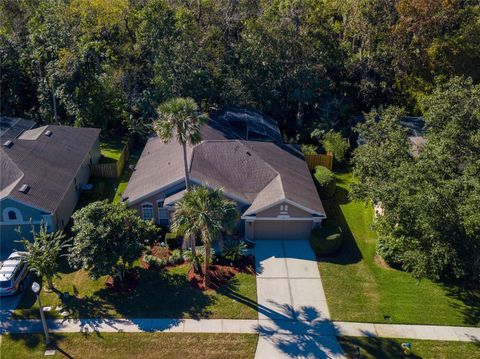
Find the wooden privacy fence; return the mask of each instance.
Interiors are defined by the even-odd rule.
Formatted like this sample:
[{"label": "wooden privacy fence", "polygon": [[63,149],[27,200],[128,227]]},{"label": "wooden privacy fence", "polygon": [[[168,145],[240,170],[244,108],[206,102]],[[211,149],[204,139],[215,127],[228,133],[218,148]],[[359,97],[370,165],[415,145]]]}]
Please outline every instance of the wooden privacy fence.
[{"label": "wooden privacy fence", "polygon": [[306,155],[304,156],[308,166],[310,170],[313,170],[316,166],[320,165],[332,170],[333,166],[333,153],[327,153],[329,154],[324,154]]},{"label": "wooden privacy fence", "polygon": [[123,149],[119,158],[116,162],[110,163],[102,163],[91,166],[91,175],[94,176],[104,178],[115,178],[120,177],[123,171],[125,164],[129,157],[131,149],[133,146],[133,139],[129,138]]}]

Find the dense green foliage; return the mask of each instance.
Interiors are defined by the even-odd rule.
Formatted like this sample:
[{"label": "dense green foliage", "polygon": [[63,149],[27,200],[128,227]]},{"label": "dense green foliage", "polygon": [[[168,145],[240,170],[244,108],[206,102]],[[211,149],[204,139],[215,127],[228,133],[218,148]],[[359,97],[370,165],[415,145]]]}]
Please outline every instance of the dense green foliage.
[{"label": "dense green foliage", "polygon": [[58,122],[145,134],[156,115],[157,105],[170,98],[178,96],[193,97],[204,112],[228,104],[250,105],[276,118],[287,139],[308,139],[311,131],[316,128],[328,130],[333,127],[349,133],[350,117],[378,106],[396,104],[419,114],[421,100],[432,91],[435,77],[446,79],[455,75],[469,75],[476,83],[480,78],[480,27],[478,2],[455,0],[274,0],[207,1],[125,0],[110,1],[94,0],[2,0],[0,4],[0,53],[1,81],[0,112],[5,115],[33,118],[45,123],[54,122],[53,102],[55,97]]},{"label": "dense green foliage", "polygon": [[353,187],[354,196],[381,204],[385,213],[377,219],[376,228],[379,235],[378,251],[389,263],[410,271],[417,277],[426,277],[438,280],[453,277],[480,282],[480,85],[473,85],[471,80],[456,78],[445,84],[440,84],[423,103],[427,142],[418,155],[414,155],[409,149],[406,131],[399,126],[400,111],[393,108],[380,113],[381,121],[376,121],[372,114],[367,122],[359,127],[360,132],[369,142],[357,149],[354,156],[355,172],[360,182]]},{"label": "dense green foliage", "polygon": [[126,270],[141,256],[146,244],[152,242],[158,234],[158,230],[151,221],[143,221],[135,210],[129,209],[122,203],[111,203],[106,200],[102,202],[93,202],[74,213],[72,230],[75,234],[69,257],[70,264],[75,268],[83,268],[89,271],[89,275],[96,279],[105,275],[111,275],[121,283],[125,278]]},{"label": "dense green foliage", "polygon": [[333,131],[330,131],[323,136],[322,144],[326,152],[333,152],[335,161],[342,163],[344,162],[349,146],[348,140],[342,137],[341,133]]},{"label": "dense green foliage", "polygon": [[59,269],[59,262],[61,251],[68,247],[68,243],[64,241],[65,235],[60,231],[48,233],[47,226],[41,225],[38,232],[32,227],[33,243],[22,237],[21,242],[26,252],[25,258],[28,263],[30,270],[34,271],[39,277],[45,276],[47,284],[47,288],[50,290],[54,290],[53,278],[57,273]]},{"label": "dense green foliage", "polygon": [[321,198],[329,198],[333,196],[335,192],[336,186],[336,180],[335,176],[332,171],[327,168],[323,166],[316,166],[315,168],[314,177],[316,181],[318,186],[319,192]]},{"label": "dense green foliage", "polygon": [[338,252],[341,246],[343,238],[341,228],[337,225],[339,224],[331,223],[324,226],[315,228],[312,231],[310,237],[310,241],[312,248],[316,254],[321,255],[332,255]]}]

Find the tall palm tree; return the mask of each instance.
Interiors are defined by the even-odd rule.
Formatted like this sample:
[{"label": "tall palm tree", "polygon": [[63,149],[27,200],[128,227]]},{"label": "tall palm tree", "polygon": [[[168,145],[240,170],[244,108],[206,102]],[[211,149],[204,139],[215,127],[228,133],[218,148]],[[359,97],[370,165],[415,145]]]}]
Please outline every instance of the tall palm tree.
[{"label": "tall palm tree", "polygon": [[157,108],[158,118],[153,125],[155,131],[160,139],[166,143],[174,137],[182,145],[184,162],[185,178],[185,183],[187,191],[190,189],[189,182],[188,164],[187,157],[187,144],[193,145],[197,144],[201,141],[200,128],[203,123],[207,120],[207,116],[199,111],[199,107],[192,98],[187,98],[177,97],[164,102]]},{"label": "tall palm tree", "polygon": [[182,233],[198,233],[205,247],[205,254],[203,271],[204,277],[204,285],[209,286],[209,274],[211,247],[213,241],[223,231],[234,226],[238,219],[238,212],[235,202],[226,199],[221,189],[211,189],[205,186],[196,186],[186,193],[182,199],[177,202],[174,214],[172,227],[178,230]]}]

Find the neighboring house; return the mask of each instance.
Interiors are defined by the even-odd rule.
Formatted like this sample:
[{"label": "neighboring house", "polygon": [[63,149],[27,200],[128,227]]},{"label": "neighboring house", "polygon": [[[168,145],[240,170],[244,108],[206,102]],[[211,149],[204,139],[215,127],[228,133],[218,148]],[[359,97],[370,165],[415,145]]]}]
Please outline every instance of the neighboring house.
[{"label": "neighboring house", "polygon": [[[188,146],[188,168],[192,185],[201,184],[216,188],[221,187],[227,197],[235,201],[242,215],[239,228],[246,238],[251,240],[270,239],[308,239],[312,228],[320,224],[326,216],[320,199],[308,168],[301,153],[295,146],[278,143],[281,138],[278,127],[269,120],[262,118],[248,126],[265,135],[258,141],[250,141],[242,139],[242,135],[232,129],[230,123],[212,116],[213,121],[202,127],[202,142],[195,146]],[[157,136],[149,139],[137,164],[123,196],[124,200],[146,220],[153,220],[158,224],[168,226],[174,209],[175,202],[181,198],[185,192],[183,159],[181,146],[174,140],[164,144]],[[270,133],[272,126],[276,128]]]},{"label": "neighboring house", "polygon": [[78,128],[48,125],[23,131],[14,138],[10,136],[12,131],[2,132],[0,153],[1,167],[0,196],[0,251],[3,256],[19,245],[15,242],[20,238],[15,229],[19,228],[25,237],[30,238],[31,224],[37,227],[42,223],[46,224],[49,230],[53,231],[64,228],[75,208],[83,184],[87,184],[90,174],[90,165],[97,163],[100,157],[99,136],[100,130],[93,128]]},{"label": "neighboring house", "polygon": [[[410,143],[410,151],[413,157],[417,157],[426,143],[426,138],[423,136],[425,132],[425,125],[424,121],[422,117],[417,117],[407,116],[400,119],[400,125],[408,130],[408,139]],[[364,138],[358,136],[356,140],[357,147],[369,142]],[[363,116],[354,116],[353,119],[357,124],[363,121]]]}]

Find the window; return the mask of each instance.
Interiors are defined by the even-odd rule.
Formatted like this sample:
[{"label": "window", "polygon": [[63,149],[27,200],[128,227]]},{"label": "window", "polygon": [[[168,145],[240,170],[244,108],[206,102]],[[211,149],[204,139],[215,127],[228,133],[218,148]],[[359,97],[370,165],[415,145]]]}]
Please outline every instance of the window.
[{"label": "window", "polygon": [[12,207],[8,207],[3,210],[3,220],[6,222],[10,221],[15,222],[19,222],[23,221],[23,219],[19,209]]},{"label": "window", "polygon": [[153,208],[152,204],[148,203],[144,204],[142,204],[142,218],[145,220],[152,220],[153,218]]},{"label": "window", "polygon": [[280,208],[280,214],[288,214],[288,205],[281,205]]},{"label": "window", "polygon": [[11,220],[17,220],[17,216],[15,211],[11,210],[9,211],[8,212],[8,219]]}]

